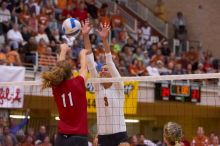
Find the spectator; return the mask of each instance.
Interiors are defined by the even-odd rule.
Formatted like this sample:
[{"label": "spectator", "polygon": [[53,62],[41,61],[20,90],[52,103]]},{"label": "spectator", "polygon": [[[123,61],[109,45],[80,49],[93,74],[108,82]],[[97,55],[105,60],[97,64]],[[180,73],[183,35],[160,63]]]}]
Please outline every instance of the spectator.
[{"label": "spectator", "polygon": [[50,14],[52,15],[49,15],[49,18],[48,27],[51,33],[52,30],[59,29],[59,24],[57,20],[56,19],[54,14]]},{"label": "spectator", "polygon": [[13,139],[11,135],[5,135],[4,138],[3,142],[3,146],[14,146],[17,144],[13,142]]},{"label": "spectator", "polygon": [[37,17],[36,18],[36,13],[32,12],[31,11],[31,16],[29,20],[28,21],[28,25],[29,29],[34,36],[38,31],[38,27],[39,23]]},{"label": "spectator", "polygon": [[50,144],[50,140],[49,136],[47,136],[45,137],[43,143],[39,146],[52,146],[51,142]]},{"label": "spectator", "polygon": [[10,46],[13,46],[11,47],[16,50],[20,47],[18,46],[22,44],[24,40],[22,36],[20,30],[19,32],[19,28],[18,24],[13,24],[13,28],[8,31],[7,34],[7,38],[9,42]]},{"label": "spectator", "polygon": [[115,53],[119,53],[121,51],[121,47],[119,43],[116,41],[119,39],[113,38],[112,39],[112,44],[111,42],[112,48],[112,49]]},{"label": "spectator", "polygon": [[94,19],[96,21],[98,18],[98,9],[95,4],[95,0],[86,0],[85,2],[87,9],[88,12],[92,19]]},{"label": "spectator", "polygon": [[41,125],[39,131],[39,132],[36,136],[36,141],[39,140],[42,142],[44,142],[44,138],[45,139],[47,135],[46,128],[44,125]]},{"label": "spectator", "polygon": [[44,26],[44,28],[47,28],[48,24],[48,15],[46,13],[46,8],[44,7],[42,7],[40,11],[40,13],[37,17],[39,24],[40,25]]},{"label": "spectator", "polygon": [[131,62],[133,63],[129,65],[129,71],[132,77],[133,76],[137,76],[139,74],[138,65],[138,61],[139,60],[135,59]]},{"label": "spectator", "polygon": [[18,66],[22,64],[21,61],[20,56],[18,52],[14,50],[11,50],[10,46],[6,45],[5,47],[6,57],[6,64],[9,65],[13,65]]},{"label": "spectator", "polygon": [[192,142],[192,146],[202,146],[200,145],[204,146],[208,146],[209,141],[208,140],[208,139],[205,135],[205,133],[203,127],[198,127],[197,131],[197,135],[193,138]]},{"label": "spectator", "polygon": [[34,141],[32,136],[27,135],[25,139],[25,141],[22,146],[34,146],[33,143]]},{"label": "spectator", "polygon": [[[100,9],[99,8],[98,16],[99,18],[103,17],[107,17],[109,15],[108,8],[108,4],[107,3],[103,3]],[[101,20],[100,22],[102,22]]]},{"label": "spectator", "polygon": [[137,146],[138,142],[137,136],[136,135],[132,135],[134,136],[129,137],[129,142],[130,146]]},{"label": "spectator", "polygon": [[157,17],[166,22],[167,20],[166,14],[166,10],[164,4],[162,0],[157,0],[157,1],[156,5],[154,9],[154,13]]},{"label": "spectator", "polygon": [[4,52],[0,52],[0,65],[6,65],[7,63],[7,58],[5,53]]},{"label": "spectator", "polygon": [[111,17],[112,35],[112,37],[117,38],[117,40],[121,40],[121,36],[120,38],[122,31],[123,33],[124,23],[124,18],[120,15],[120,11],[117,9],[113,15]]},{"label": "spectator", "polygon": [[170,50],[169,45],[167,41],[164,41],[161,48],[160,47],[162,54],[163,55],[166,57],[169,57],[171,52],[171,48]]},{"label": "spectator", "polygon": [[128,70],[126,66],[124,65],[126,64],[124,60],[120,60],[119,62],[118,69],[120,73],[121,76],[129,76]]},{"label": "spectator", "polygon": [[164,127],[163,135],[164,141],[165,142],[167,146],[180,146],[182,145],[181,141],[182,137],[182,131],[181,126],[176,123],[170,122],[168,122]]},{"label": "spectator", "polygon": [[15,136],[16,135],[11,134],[10,131],[9,127],[5,126],[3,129],[4,138],[4,142],[3,142],[5,145],[9,144],[7,145],[13,146],[17,144],[17,140]]},{"label": "spectator", "polygon": [[9,29],[10,25],[11,16],[11,12],[7,9],[7,3],[6,1],[2,1],[0,9],[1,17],[0,15],[1,21],[0,25],[2,30],[0,30],[4,33],[7,33]]},{"label": "spectator", "polygon": [[148,45],[150,40],[151,34],[151,27],[149,25],[143,24],[141,27],[140,31],[141,43],[143,45]]},{"label": "spectator", "polygon": [[22,25],[27,27],[28,25],[28,21],[31,17],[29,9],[27,4],[23,4],[23,6],[22,10],[19,15],[19,18],[20,22]]},{"label": "spectator", "polygon": [[185,17],[184,17],[182,12],[178,12],[176,17],[173,21],[173,23],[175,34],[175,38],[177,38],[183,40],[185,39],[186,31],[186,22]]},{"label": "spectator", "polygon": [[164,62],[164,57],[161,53],[161,50],[158,49],[156,52],[156,54],[152,56],[152,57],[151,61],[155,63],[160,60],[160,61]]},{"label": "spectator", "polygon": [[156,43],[154,43],[154,45],[153,43],[148,51],[149,56],[151,59],[153,55],[154,56],[156,53],[158,49],[158,47]]},{"label": "spectator", "polygon": [[160,75],[158,69],[157,70],[155,62],[151,61],[149,67],[148,65],[146,69],[148,73],[148,75],[153,76],[159,76]]},{"label": "spectator", "polygon": [[186,74],[193,74],[192,68],[192,64],[189,63],[187,66]]},{"label": "spectator", "polygon": [[110,24],[110,18],[108,10],[108,4],[107,3],[103,3],[101,7],[98,12],[99,23],[100,21],[101,23],[102,24],[106,24],[104,23],[109,24]]},{"label": "spectator", "polygon": [[25,42],[29,42],[28,41],[32,35],[31,36],[31,31],[27,28],[29,27],[24,26],[22,29],[22,32],[21,33],[23,38]]},{"label": "spectator", "polygon": [[37,44],[37,43],[34,37],[32,36],[31,36],[28,41],[28,43],[23,46],[19,51],[19,52],[21,56],[22,61],[26,63],[36,64],[34,63],[36,63],[35,59],[36,61],[36,56],[35,52],[36,52],[38,47]]},{"label": "spectator", "polygon": [[139,137],[139,144],[136,146],[156,146],[156,144],[155,144],[151,141],[146,139],[144,135],[142,134],[140,134]]},{"label": "spectator", "polygon": [[134,59],[140,60],[143,61],[144,60],[144,56],[142,48],[138,47],[139,48],[136,48],[135,52],[132,57]]},{"label": "spectator", "polygon": [[25,135],[23,131],[24,130],[19,130],[16,134],[16,138],[18,143],[16,144],[19,146],[23,146],[23,145],[25,142]]},{"label": "spectator", "polygon": [[186,71],[187,71],[187,67],[189,63],[188,59],[187,58],[186,53],[182,53],[181,56],[181,58],[177,61],[180,65],[181,64],[183,70]]},{"label": "spectator", "polygon": [[177,62],[176,56],[174,52],[172,52],[169,57],[167,61],[168,64],[171,63],[175,66],[175,65]]},{"label": "spectator", "polygon": [[38,1],[33,0],[29,0],[28,7],[31,9],[29,10],[37,15],[35,16],[38,16],[40,12],[40,7],[37,2]]},{"label": "spectator", "polygon": [[143,54],[144,52],[144,59],[143,60],[144,66],[147,66],[149,64],[150,60],[150,59],[148,55],[148,51],[144,51]]},{"label": "spectator", "polygon": [[[16,124],[16,123],[15,119],[10,119],[10,133],[13,133],[11,134],[16,135],[18,131],[19,131],[27,125],[28,121],[28,116],[30,111],[28,108],[25,113],[25,118],[18,123],[20,124]],[[22,134],[21,132],[20,134]]]},{"label": "spectator", "polygon": [[74,14],[74,13],[72,5],[68,5],[67,4],[66,9],[65,8],[62,12],[62,19],[65,20],[67,18],[76,16]]},{"label": "spectator", "polygon": [[218,136],[214,136],[213,139],[213,144],[209,145],[212,146],[220,146],[219,141],[219,140]]},{"label": "spectator", "polygon": [[199,54],[198,53],[195,49],[194,47],[190,47],[188,52],[186,52],[186,57],[187,55],[188,62],[192,64],[193,70],[194,72],[197,68],[198,64],[198,61],[199,57],[198,59]]},{"label": "spectator", "polygon": [[85,6],[84,2],[80,2],[79,4],[79,8],[77,8],[74,12],[74,18],[76,18],[80,21],[83,21],[87,19],[88,17],[88,13],[86,9],[85,10]]},{"label": "spectator", "polygon": [[4,140],[3,131],[3,123],[2,125],[3,121],[3,119],[4,118],[0,117],[0,146],[3,145],[3,138]]},{"label": "spectator", "polygon": [[133,39],[132,38],[128,38],[127,41],[127,42],[122,48],[122,52],[125,52],[125,48],[128,47],[128,49],[132,51],[132,52],[135,51],[136,47],[134,44],[135,44]]},{"label": "spectator", "polygon": [[212,145],[213,143],[213,139],[215,136],[216,135],[212,132],[211,134],[210,132],[209,141],[209,145]]},{"label": "spectator", "polygon": [[183,72],[181,64],[178,63],[174,65],[174,69],[172,73],[172,74],[176,75],[180,75],[184,73],[184,70]]},{"label": "spectator", "polygon": [[164,63],[160,60],[158,60],[156,64],[157,64],[157,68],[159,72],[160,75],[169,75],[169,70],[168,69],[164,67]]},{"label": "spectator", "polygon": [[199,62],[197,70],[195,70],[195,72],[196,74],[200,74],[204,73],[203,66],[203,65],[204,64],[200,63]]},{"label": "spectator", "polygon": [[47,45],[49,44],[49,39],[46,33],[45,32],[45,27],[43,25],[39,25],[39,30],[37,36],[35,38],[38,44],[42,38]]},{"label": "spectator", "polygon": [[144,65],[142,60],[138,60],[137,69],[138,67],[138,75],[141,76],[146,76],[147,75],[147,71],[145,66]]},{"label": "spectator", "polygon": [[46,3],[45,8],[45,13],[47,16],[54,15],[54,8],[52,4],[52,1],[46,1],[45,5]]}]

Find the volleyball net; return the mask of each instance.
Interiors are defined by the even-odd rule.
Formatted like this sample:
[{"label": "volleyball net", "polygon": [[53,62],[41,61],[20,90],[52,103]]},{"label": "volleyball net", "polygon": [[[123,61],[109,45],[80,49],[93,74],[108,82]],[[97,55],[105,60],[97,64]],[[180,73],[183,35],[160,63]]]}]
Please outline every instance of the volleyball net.
[{"label": "volleyball net", "polygon": [[[97,118],[107,122],[102,123],[106,129],[105,130],[114,127],[120,128],[121,125],[120,118],[124,114],[119,110],[123,108],[125,119],[126,126],[129,136],[139,133],[144,133],[148,139],[155,140],[162,140],[162,136],[163,126],[166,122],[171,121],[179,123],[183,128],[186,137],[190,139],[195,135],[198,126],[203,126],[207,134],[211,132],[219,134],[220,128],[220,87],[219,83],[220,73],[212,73],[208,74],[171,75],[161,76],[124,77],[118,78],[89,78],[86,84],[87,94],[87,105],[89,129],[90,134],[94,136],[97,132]],[[57,121],[59,116],[56,107],[52,94],[51,89],[41,90],[41,80],[37,81],[9,82],[0,82],[0,106],[1,116],[7,116],[12,118],[16,115],[22,115],[22,111],[25,109],[30,109],[30,117],[28,127],[32,127],[38,129],[40,125],[46,125],[49,133],[55,133]],[[95,100],[97,99],[93,85],[98,84],[102,86],[105,83],[113,83],[113,85],[117,85],[120,81],[124,83],[124,88],[109,88],[108,91],[103,88],[98,88],[96,92],[103,90],[104,97],[98,102]],[[99,114],[97,114],[97,107],[99,107]],[[112,110],[105,110],[108,106]],[[70,101],[66,101],[67,105]],[[108,118],[111,116],[115,118]]]}]

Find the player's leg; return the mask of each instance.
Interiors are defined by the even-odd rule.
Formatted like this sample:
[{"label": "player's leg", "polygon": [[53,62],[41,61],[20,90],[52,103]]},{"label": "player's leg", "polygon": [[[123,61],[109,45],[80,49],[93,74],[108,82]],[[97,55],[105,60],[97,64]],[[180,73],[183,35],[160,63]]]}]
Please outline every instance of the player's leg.
[{"label": "player's leg", "polygon": [[88,137],[84,136],[72,136],[70,137],[69,138],[67,143],[68,144],[64,146],[88,146]]},{"label": "player's leg", "polygon": [[99,146],[114,146],[114,140],[113,135],[99,135],[98,138],[98,142]]},{"label": "player's leg", "polygon": [[66,139],[63,135],[59,134],[58,134],[55,141],[55,146],[64,146],[67,138]]},{"label": "player's leg", "polygon": [[128,142],[128,137],[127,132],[121,132],[114,134],[115,144],[113,145],[117,146],[121,143],[126,142]]}]

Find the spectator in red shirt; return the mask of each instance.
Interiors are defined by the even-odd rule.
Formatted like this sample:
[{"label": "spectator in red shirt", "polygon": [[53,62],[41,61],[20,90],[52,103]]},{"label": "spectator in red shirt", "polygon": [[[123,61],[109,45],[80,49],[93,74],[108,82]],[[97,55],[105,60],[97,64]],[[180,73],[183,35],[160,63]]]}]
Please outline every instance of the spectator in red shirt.
[{"label": "spectator in red shirt", "polygon": [[62,18],[63,20],[70,17],[75,17],[72,5],[68,5],[67,4],[66,9],[65,8],[62,12]]},{"label": "spectator in red shirt", "polygon": [[205,133],[203,127],[198,127],[197,131],[197,135],[193,138],[192,142],[192,146],[208,146],[209,142],[208,139],[209,138],[205,136]]},{"label": "spectator in red shirt", "polygon": [[43,7],[41,9],[40,15],[37,16],[37,18],[40,26],[41,25],[42,25],[46,28],[48,25],[48,15],[46,13],[46,9],[47,8]]},{"label": "spectator in red shirt", "polygon": [[82,2],[79,4],[79,8],[77,8],[74,12],[74,18],[76,18],[81,21],[82,21],[88,18],[88,13],[86,9],[85,10],[85,6],[84,2]]}]

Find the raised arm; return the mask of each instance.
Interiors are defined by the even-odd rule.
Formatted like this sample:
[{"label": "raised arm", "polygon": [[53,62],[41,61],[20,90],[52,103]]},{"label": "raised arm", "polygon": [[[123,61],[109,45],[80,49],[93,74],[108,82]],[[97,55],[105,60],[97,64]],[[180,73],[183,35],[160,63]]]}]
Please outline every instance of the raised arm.
[{"label": "raised arm", "polygon": [[63,43],[65,44],[61,44],[60,47],[60,51],[61,49],[60,54],[58,60],[58,61],[62,61],[66,59],[66,55],[69,50],[70,52],[70,49],[67,44]]},{"label": "raised arm", "polygon": [[89,37],[89,33],[92,27],[91,26],[88,20],[84,21],[86,22],[81,22],[82,26],[82,33],[84,41],[84,44],[87,54],[86,58],[87,60],[88,69],[90,73],[91,77],[98,77],[98,74],[96,69],[96,65],[94,60],[94,56],[92,52],[91,42],[90,41]]},{"label": "raised arm", "polygon": [[113,61],[111,52],[109,42],[108,44],[108,39],[110,28],[110,26],[106,24],[102,25],[101,23],[101,30],[97,30],[97,31],[99,35],[102,39],[105,50],[106,63],[108,67],[110,73],[112,77],[121,77]]},{"label": "raised arm", "polygon": [[[105,50],[106,63],[108,67],[108,69],[112,77],[121,77],[119,72],[116,67],[114,62],[113,61],[111,52],[109,42],[108,44],[108,39],[110,28],[110,26],[106,24],[102,25],[101,23],[101,30],[97,30],[97,31],[99,35],[102,39]],[[120,84],[116,84],[118,87],[119,88],[123,89],[124,87],[123,82],[118,83]]]}]

